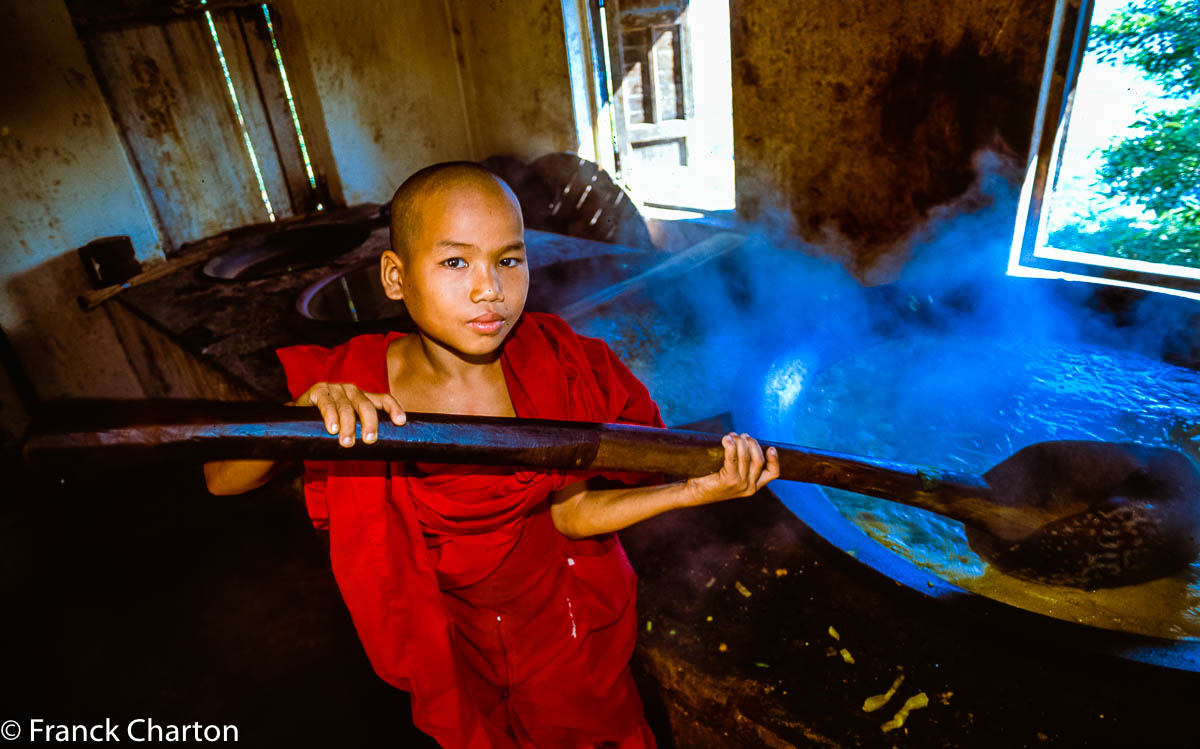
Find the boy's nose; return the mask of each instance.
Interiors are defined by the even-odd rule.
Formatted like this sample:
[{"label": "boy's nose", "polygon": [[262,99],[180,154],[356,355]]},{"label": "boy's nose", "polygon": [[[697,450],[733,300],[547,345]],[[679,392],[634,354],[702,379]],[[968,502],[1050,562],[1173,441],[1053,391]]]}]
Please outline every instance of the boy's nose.
[{"label": "boy's nose", "polygon": [[496,273],[484,272],[477,275],[473,285],[472,294],[472,302],[488,302],[503,301],[503,294],[500,280]]}]

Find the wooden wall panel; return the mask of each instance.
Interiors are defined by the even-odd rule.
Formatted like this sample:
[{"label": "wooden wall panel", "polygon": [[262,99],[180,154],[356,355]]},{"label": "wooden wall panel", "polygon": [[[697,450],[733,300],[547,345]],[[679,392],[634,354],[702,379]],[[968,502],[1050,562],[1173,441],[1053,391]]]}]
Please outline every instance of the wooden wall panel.
[{"label": "wooden wall panel", "polygon": [[[243,124],[252,144],[267,193],[276,219],[293,215],[292,200],[285,175],[276,152],[276,138],[259,88],[257,70],[243,33],[238,10],[212,14],[215,25],[243,117]],[[261,42],[257,37],[250,37],[250,41]],[[293,130],[290,138],[295,141],[296,137]]]},{"label": "wooden wall panel", "polygon": [[[85,38],[100,79],[107,90],[112,109],[174,247],[240,225],[262,222],[268,218],[205,18],[198,15],[152,26],[144,25],[97,30]],[[259,97],[248,97],[244,111],[259,111],[246,119],[249,129],[265,130]],[[242,45],[227,45],[241,49],[241,55],[230,53],[231,71],[249,71]],[[274,170],[276,184],[268,193],[286,195]],[[215,14],[225,26],[231,11]]]},{"label": "wooden wall panel", "polygon": [[[309,180],[286,93],[275,56],[262,7],[256,6],[238,12],[245,48],[256,79],[276,151],[294,214],[308,213],[315,209],[315,205],[309,205],[313,195],[313,186]],[[301,126],[306,132],[306,141],[313,128]]]}]

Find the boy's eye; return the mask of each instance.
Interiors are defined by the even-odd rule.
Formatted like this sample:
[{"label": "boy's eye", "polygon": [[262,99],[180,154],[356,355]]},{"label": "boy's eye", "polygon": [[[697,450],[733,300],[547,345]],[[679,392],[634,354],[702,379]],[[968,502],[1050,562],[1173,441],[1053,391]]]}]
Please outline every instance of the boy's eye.
[{"label": "boy's eye", "polygon": [[453,269],[466,267],[466,261],[460,257],[453,257],[442,261],[440,264]]},{"label": "boy's eye", "polygon": [[517,267],[523,263],[523,259],[518,257],[510,257],[501,259],[499,264],[503,267],[510,268]]}]

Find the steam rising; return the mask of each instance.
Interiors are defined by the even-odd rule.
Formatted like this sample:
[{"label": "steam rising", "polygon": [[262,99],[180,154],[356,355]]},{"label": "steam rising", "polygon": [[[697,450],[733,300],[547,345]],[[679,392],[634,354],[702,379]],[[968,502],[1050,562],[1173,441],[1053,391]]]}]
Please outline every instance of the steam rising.
[{"label": "steam rising", "polygon": [[[648,386],[670,424],[681,425],[731,410],[737,427],[757,437],[980,474],[1029,443],[1050,439],[1096,439],[1176,445],[1200,460],[1200,373],[1161,361],[1174,358],[1196,367],[1194,319],[1200,309],[1192,300],[1086,284],[1006,275],[1019,186],[1006,175],[1018,173],[990,151],[976,157],[977,180],[966,196],[936,211],[910,243],[911,251],[892,269],[876,269],[888,282],[864,286],[814,246],[742,227],[748,239],[741,249],[691,269],[686,275],[616,302],[579,326],[580,332],[605,338]],[[839,510],[892,549],[957,584],[1041,613],[1163,637],[1200,636],[1200,567],[1144,586],[1093,595],[1012,581],[990,570],[968,551],[958,523],[878,500],[830,491]],[[739,548],[714,543],[691,554],[684,568],[707,571],[738,557]],[[691,581],[699,594],[705,571]]]},{"label": "steam rising", "polygon": [[[937,210],[911,240],[908,257],[885,282],[865,287],[819,248],[791,238],[740,226],[747,239],[741,249],[692,269],[681,278],[649,288],[640,300],[617,302],[579,326],[581,332],[606,338],[648,386],[671,424],[683,424],[762,399],[763,377],[772,377],[772,389],[781,403],[797,399],[809,374],[827,363],[884,342],[919,335],[971,340],[984,337],[1031,345],[1089,343],[1157,357],[1187,350],[1193,334],[1190,321],[1200,308],[1189,300],[1155,294],[1141,294],[1079,283],[1006,276],[1019,186],[1010,177],[1020,172],[990,150],[976,155],[976,184],[958,200]],[[973,371],[969,359],[948,376],[951,389],[965,379],[987,380],[989,371]],[[761,434],[768,438],[793,441],[793,434]],[[917,367],[920,362],[896,361],[897,369]],[[776,362],[786,353],[790,363],[780,370]]]}]

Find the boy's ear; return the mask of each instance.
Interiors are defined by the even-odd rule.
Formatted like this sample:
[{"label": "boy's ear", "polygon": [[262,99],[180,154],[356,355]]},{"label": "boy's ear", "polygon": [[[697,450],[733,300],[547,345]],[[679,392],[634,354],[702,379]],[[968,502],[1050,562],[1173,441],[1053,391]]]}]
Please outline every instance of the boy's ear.
[{"label": "boy's ear", "polygon": [[403,261],[393,250],[386,250],[381,257],[381,281],[385,294],[389,299],[398,300],[403,300]]}]

